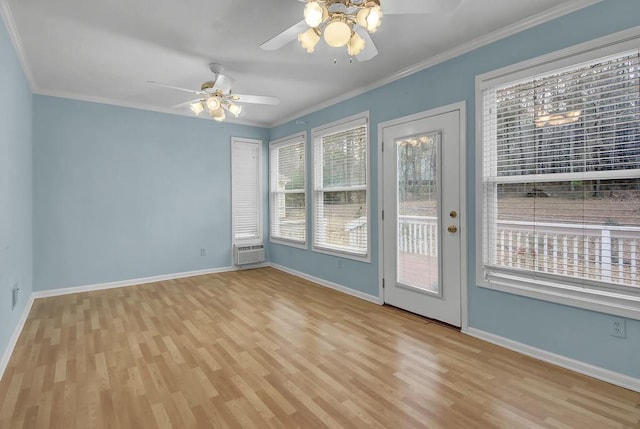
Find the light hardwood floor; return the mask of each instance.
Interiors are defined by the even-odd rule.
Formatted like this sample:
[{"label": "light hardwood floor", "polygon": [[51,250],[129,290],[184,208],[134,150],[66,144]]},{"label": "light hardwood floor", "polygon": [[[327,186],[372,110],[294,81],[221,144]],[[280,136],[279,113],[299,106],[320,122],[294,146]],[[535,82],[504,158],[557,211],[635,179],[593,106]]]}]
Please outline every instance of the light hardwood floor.
[{"label": "light hardwood floor", "polygon": [[377,306],[269,268],[220,274],[36,300],[0,386],[0,428],[200,428],[219,427],[292,428],[341,427],[372,428],[579,428],[640,427],[640,394],[617,387],[514,353],[397,309]]}]

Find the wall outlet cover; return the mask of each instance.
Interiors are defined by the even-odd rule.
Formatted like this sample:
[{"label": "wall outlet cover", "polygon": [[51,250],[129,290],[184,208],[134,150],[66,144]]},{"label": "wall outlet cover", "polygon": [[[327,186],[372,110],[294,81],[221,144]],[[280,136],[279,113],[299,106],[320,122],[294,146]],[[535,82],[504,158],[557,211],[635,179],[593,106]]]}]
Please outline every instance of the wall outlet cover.
[{"label": "wall outlet cover", "polygon": [[615,337],[622,338],[626,338],[626,320],[621,318],[615,318],[612,320],[611,327],[611,335]]}]

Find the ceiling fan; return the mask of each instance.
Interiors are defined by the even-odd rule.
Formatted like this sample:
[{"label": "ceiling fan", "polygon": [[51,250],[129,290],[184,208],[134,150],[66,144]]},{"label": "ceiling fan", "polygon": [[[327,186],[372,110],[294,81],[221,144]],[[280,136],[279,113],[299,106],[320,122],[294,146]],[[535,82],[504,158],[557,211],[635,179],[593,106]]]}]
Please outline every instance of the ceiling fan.
[{"label": "ceiling fan", "polygon": [[222,73],[224,69],[222,65],[215,63],[210,63],[209,68],[214,74],[213,80],[202,83],[200,90],[187,89],[155,81],[147,81],[148,83],[197,95],[198,98],[173,106],[175,108],[184,107],[188,105],[193,113],[197,116],[201,113],[206,110],[213,119],[220,122],[225,120],[227,111],[237,117],[242,113],[243,106],[237,103],[247,103],[271,105],[278,105],[280,101],[277,97],[240,94],[232,93],[232,87],[235,81],[234,79]]},{"label": "ceiling fan", "polygon": [[260,45],[263,50],[277,50],[296,38],[309,53],[313,52],[322,34],[328,46],[337,47],[347,46],[348,55],[361,62],[370,60],[377,55],[378,51],[370,35],[380,27],[383,15],[402,14],[422,14],[443,12],[454,9],[460,4],[461,0],[296,0],[306,3],[303,14],[304,19]]}]

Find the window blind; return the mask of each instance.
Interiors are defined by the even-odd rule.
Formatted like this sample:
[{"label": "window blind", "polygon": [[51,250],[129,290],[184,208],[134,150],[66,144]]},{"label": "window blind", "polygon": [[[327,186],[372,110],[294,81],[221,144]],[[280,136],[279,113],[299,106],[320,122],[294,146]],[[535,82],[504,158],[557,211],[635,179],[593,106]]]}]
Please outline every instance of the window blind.
[{"label": "window blind", "polygon": [[303,134],[270,145],[270,239],[281,240],[302,244],[306,243],[306,212],[305,159],[305,139]]},{"label": "window blind", "polygon": [[369,211],[367,198],[368,190],[367,164],[368,160],[368,136],[366,116],[337,125],[333,125],[313,133],[314,161],[314,228],[314,248],[322,249],[364,257],[368,254]]},{"label": "window blind", "polygon": [[233,221],[234,241],[262,240],[261,215],[260,176],[261,141],[237,139],[233,138],[232,143],[232,201]]},{"label": "window blind", "polygon": [[482,95],[482,142],[483,210],[482,240],[485,274],[490,281],[492,273],[498,272],[542,274],[548,278],[561,277],[596,283],[605,286],[639,287],[638,274],[640,263],[640,83],[640,57],[635,50],[484,89]]}]

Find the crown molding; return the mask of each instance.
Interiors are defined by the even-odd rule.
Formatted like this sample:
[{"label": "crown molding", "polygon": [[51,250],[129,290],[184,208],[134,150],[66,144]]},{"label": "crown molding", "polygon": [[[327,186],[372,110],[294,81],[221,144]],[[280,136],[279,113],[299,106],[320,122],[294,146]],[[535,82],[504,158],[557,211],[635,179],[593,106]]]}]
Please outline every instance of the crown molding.
[{"label": "crown molding", "polygon": [[25,53],[15,22],[14,18],[7,1],[5,0],[0,0],[0,15],[2,18],[17,55],[19,61],[22,67],[24,74],[32,93],[35,93],[37,89],[33,75],[27,61]]},{"label": "crown molding", "polygon": [[[363,86],[298,112],[294,115],[272,122],[265,122],[251,121],[234,118],[228,119],[223,123],[229,123],[264,128],[272,128],[286,123],[365,93],[421,71],[502,39],[549,21],[595,4],[603,0],[571,0],[544,12],[525,19],[436,55],[402,70],[388,77],[368,85]],[[139,103],[133,103],[99,97],[82,95],[61,91],[39,89],[34,79],[26,58],[25,52],[11,11],[7,0],[0,0],[0,14],[3,19],[30,87],[34,94],[91,102],[181,116],[209,120],[205,117],[195,117],[187,112],[177,111],[170,108],[160,108]]]},{"label": "crown molding", "polygon": [[[170,108],[161,108],[140,103],[134,103],[93,96],[88,96],[62,91],[57,91],[42,90],[33,93],[38,95],[88,102],[115,106],[120,107],[168,114],[176,116],[182,116],[196,119],[214,121],[206,116],[195,116],[189,112]],[[268,124],[266,123],[251,121],[235,118],[229,118],[222,122],[216,122],[216,124],[228,124],[243,125],[261,128],[267,128]]]},{"label": "crown molding", "polygon": [[434,66],[505,38],[597,3],[603,0],[571,0],[541,13],[524,19],[443,52],[395,73],[388,77],[368,85],[358,88],[299,112],[292,116],[268,124],[269,129],[281,125],[360,95]]}]

